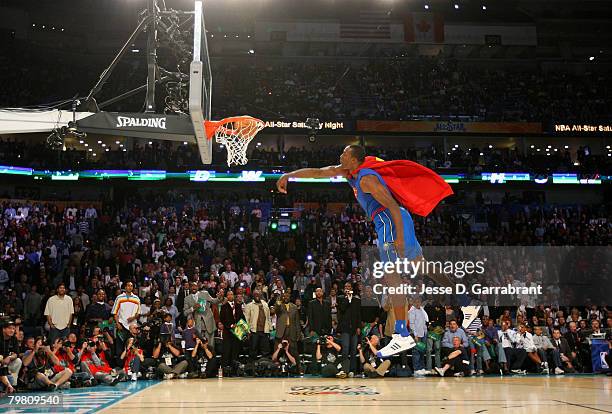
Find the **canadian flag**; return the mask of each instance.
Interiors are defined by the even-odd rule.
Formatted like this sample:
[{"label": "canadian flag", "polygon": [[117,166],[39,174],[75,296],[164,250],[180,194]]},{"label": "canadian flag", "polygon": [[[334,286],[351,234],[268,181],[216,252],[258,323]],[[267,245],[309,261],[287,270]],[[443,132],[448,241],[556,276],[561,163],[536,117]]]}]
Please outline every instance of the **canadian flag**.
[{"label": "canadian flag", "polygon": [[406,42],[417,43],[444,43],[444,26],[443,17],[441,14],[414,12],[407,16],[404,23],[405,39]]}]

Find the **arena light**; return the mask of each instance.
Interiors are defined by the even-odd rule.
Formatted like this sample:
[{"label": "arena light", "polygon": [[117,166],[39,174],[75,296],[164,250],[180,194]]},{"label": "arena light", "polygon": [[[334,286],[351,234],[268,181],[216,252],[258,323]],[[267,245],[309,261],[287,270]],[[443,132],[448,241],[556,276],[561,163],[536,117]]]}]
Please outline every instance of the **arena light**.
[{"label": "arena light", "polygon": [[425,4],[424,7],[424,9],[429,10],[429,7],[431,7],[427,4]]},{"label": "arena light", "polygon": [[[564,146],[565,149],[569,149],[569,146],[567,145]],[[608,147],[609,149],[609,146]]]},{"label": "arena light", "polygon": [[487,6],[486,5],[482,5],[482,10],[484,10],[482,11],[487,10]]},{"label": "arena light", "polygon": [[592,61],[596,58],[594,56],[590,56],[589,59],[589,61]]},{"label": "arena light", "polygon": [[272,221],[270,225],[270,228],[275,231],[276,229],[277,231],[278,226],[278,222],[274,221]]},{"label": "arena light", "polygon": [[534,146],[533,144],[529,147],[533,149],[534,147],[535,149],[535,144]]},{"label": "arena light", "polygon": [[115,141],[115,144],[119,145],[120,143],[120,141]]},{"label": "arena light", "polygon": [[299,225],[295,222],[291,222],[290,227],[291,230],[293,231],[297,230],[298,226]]},{"label": "arena light", "polygon": [[458,4],[454,4],[454,7],[456,10],[459,9],[459,5]]}]

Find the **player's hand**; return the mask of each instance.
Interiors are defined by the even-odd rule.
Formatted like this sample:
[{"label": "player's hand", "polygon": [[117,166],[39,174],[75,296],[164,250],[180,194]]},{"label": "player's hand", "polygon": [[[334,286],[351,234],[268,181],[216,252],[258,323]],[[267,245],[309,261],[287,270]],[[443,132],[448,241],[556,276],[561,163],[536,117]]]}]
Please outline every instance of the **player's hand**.
[{"label": "player's hand", "polygon": [[287,194],[287,186],[289,177],[288,174],[283,174],[278,180],[276,184],[277,185],[277,189],[280,193]]}]

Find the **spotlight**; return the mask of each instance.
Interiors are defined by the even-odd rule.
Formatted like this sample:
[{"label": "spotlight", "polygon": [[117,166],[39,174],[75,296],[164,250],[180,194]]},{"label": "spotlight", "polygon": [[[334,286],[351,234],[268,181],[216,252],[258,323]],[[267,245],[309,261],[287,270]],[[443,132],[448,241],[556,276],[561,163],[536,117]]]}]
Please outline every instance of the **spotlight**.
[{"label": "spotlight", "polygon": [[429,5],[427,4],[425,4],[424,7],[426,10],[429,10]]},{"label": "spotlight", "polygon": [[529,147],[533,149],[535,146],[535,144],[534,146],[533,144]]},{"label": "spotlight", "polygon": [[487,10],[487,6],[486,5],[482,5],[482,10]]},{"label": "spotlight", "polygon": [[254,54],[256,52],[252,49],[251,49],[247,52],[250,54]]},{"label": "spotlight", "polygon": [[458,4],[454,4],[454,8],[457,9],[459,9],[459,5]]},{"label": "spotlight", "polygon": [[493,148],[493,145],[489,145],[488,148],[491,149]]},{"label": "spotlight", "polygon": [[115,144],[119,145],[120,143],[120,141],[115,141]]},{"label": "spotlight", "polygon": [[590,56],[589,59],[589,61],[592,61],[596,58],[594,56]]},{"label": "spotlight", "polygon": [[564,146],[565,149],[569,149],[569,146],[567,145]]}]

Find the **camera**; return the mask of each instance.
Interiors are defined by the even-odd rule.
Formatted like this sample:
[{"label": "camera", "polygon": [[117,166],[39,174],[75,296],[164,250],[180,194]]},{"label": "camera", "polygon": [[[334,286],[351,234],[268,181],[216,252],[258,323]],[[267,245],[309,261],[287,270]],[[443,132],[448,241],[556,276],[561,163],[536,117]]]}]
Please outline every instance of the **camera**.
[{"label": "camera", "polygon": [[96,342],[92,341],[88,341],[88,347],[96,347]]},{"label": "camera", "polygon": [[289,346],[289,342],[286,340],[282,340],[281,343],[283,348],[287,348]]},{"label": "camera", "polygon": [[71,348],[72,346],[71,342],[67,341],[63,342],[62,346],[67,348]]},{"label": "camera", "polygon": [[314,143],[316,140],[317,135],[317,131],[319,128],[320,123],[318,118],[307,118],[305,124],[305,125],[308,129],[308,138],[309,142]]}]

